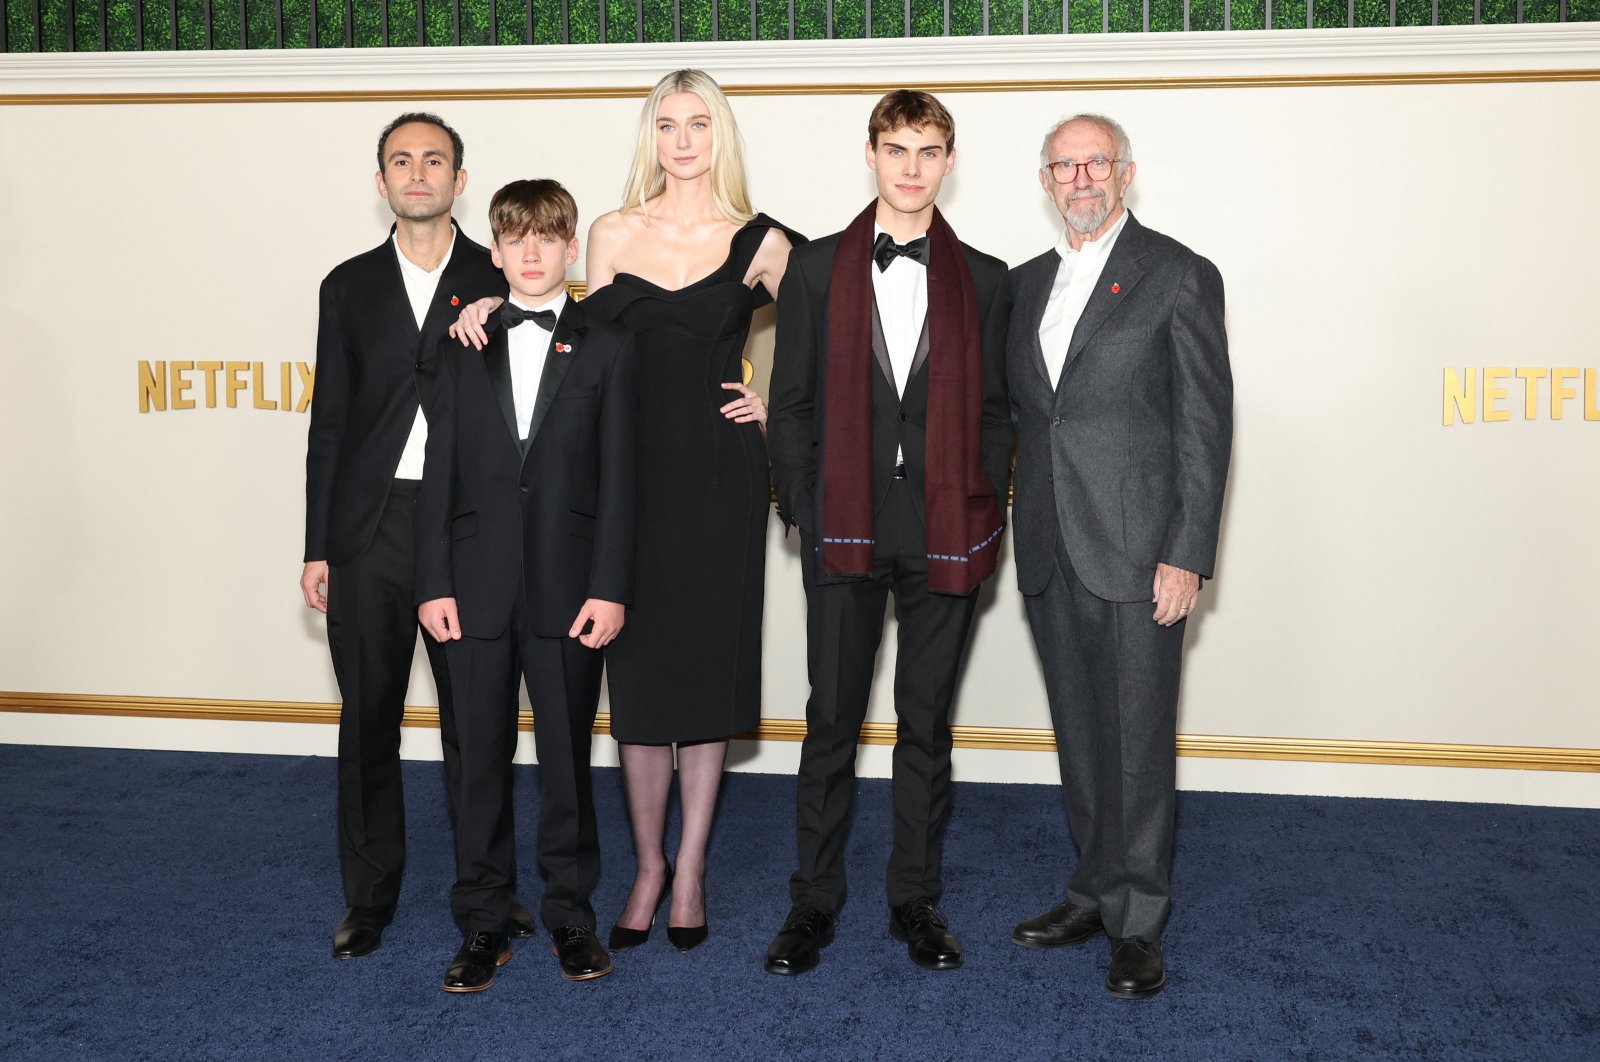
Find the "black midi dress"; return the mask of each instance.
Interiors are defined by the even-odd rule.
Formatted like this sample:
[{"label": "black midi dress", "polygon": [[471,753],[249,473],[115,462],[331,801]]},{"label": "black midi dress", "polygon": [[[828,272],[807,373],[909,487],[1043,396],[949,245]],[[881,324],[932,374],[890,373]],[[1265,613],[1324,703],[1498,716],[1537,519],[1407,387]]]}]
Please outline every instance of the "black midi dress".
[{"label": "black midi dress", "polygon": [[762,214],[736,232],[727,258],[713,273],[679,290],[666,289],[626,272],[585,300],[585,309],[632,331],[637,338],[638,442],[638,495],[635,591],[622,633],[606,650],[612,733],[617,741],[640,745],[723,739],[758,726],[761,694],[761,638],[767,521],[770,508],[769,465],[763,436],[757,423],[735,424],[718,410],[739,394],[721,388],[722,382],[743,382],[742,355],[754,311],[772,300],[763,287],[749,288],[742,281],[769,228],[781,228],[796,246],[804,239]]}]

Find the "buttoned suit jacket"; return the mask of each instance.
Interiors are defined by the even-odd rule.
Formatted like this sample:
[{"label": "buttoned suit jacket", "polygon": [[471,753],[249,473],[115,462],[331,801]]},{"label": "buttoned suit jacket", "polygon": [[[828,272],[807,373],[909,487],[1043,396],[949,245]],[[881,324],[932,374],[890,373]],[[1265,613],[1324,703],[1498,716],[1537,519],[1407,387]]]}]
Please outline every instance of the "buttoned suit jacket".
[{"label": "buttoned suit jacket", "polygon": [[1232,383],[1225,330],[1223,283],[1215,265],[1176,241],[1141,225],[1131,212],[1070,340],[1058,385],[1052,387],[1038,333],[1061,258],[1054,249],[1012,270],[1014,305],[1007,344],[1007,371],[1017,439],[1013,518],[1014,551],[1020,590],[1025,594],[1040,594],[1050,579],[1058,537],[1082,584],[1102,600],[1130,602],[1150,599],[1158,561],[1210,577],[1213,573],[1232,437]]},{"label": "buttoned suit jacket", "polygon": [[[814,504],[824,426],[825,372],[829,325],[829,293],[840,232],[793,249],[778,298],[778,322],[770,390],[768,438],[780,515],[786,523],[814,534]],[[918,514],[924,518],[929,335],[926,321],[902,392],[896,389],[875,301],[873,305],[872,464],[875,511],[881,509],[893,476],[898,452],[903,452],[907,479]],[[981,333],[983,375],[982,418],[979,443],[983,468],[995,486],[997,501],[1004,510],[1013,430],[1006,396],[1005,345],[1009,290],[1005,262],[962,244],[975,290]]]},{"label": "buttoned suit jacket", "polygon": [[515,415],[506,331],[491,317],[488,344],[478,352],[445,335],[423,374],[424,409],[430,425],[425,472],[418,507],[416,602],[454,596],[464,636],[493,639],[505,631],[521,591],[528,606],[525,620],[538,637],[563,637],[589,597],[628,605],[633,597],[636,497],[636,403],[633,335],[586,312],[580,303],[569,298],[555,324],[524,443]]},{"label": "buttoned suit jacket", "polygon": [[460,310],[450,302],[453,295],[463,305],[477,298],[506,292],[503,275],[493,267],[488,251],[459,231],[420,330],[406,290],[392,239],[333,268],[320,288],[316,370],[306,458],[306,527],[304,560],[340,564],[358,557],[371,543],[420,403],[418,372]]}]

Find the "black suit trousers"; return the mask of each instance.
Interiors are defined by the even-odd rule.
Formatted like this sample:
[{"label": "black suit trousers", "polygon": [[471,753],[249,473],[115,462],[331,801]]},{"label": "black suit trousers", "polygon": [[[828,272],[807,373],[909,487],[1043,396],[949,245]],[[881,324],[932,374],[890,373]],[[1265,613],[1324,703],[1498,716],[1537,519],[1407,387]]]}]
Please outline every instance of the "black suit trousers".
[{"label": "black suit trousers", "polygon": [[585,647],[576,639],[540,637],[532,633],[525,600],[519,600],[506,630],[494,638],[464,638],[446,643],[454,689],[460,762],[456,796],[456,880],[451,893],[452,916],[463,933],[504,929],[516,880],[511,768],[517,742],[518,677],[525,681],[534,715],[540,806],[538,858],[544,889],[539,915],[547,928],[596,924],[589,898],[599,877],[600,855],[590,767],[591,744],[603,666],[603,652]]},{"label": "black suit trousers", "polygon": [[[414,519],[419,487],[415,481],[394,480],[371,544],[352,560],[329,568],[327,630],[334,669],[342,700],[338,749],[338,827],[343,883],[347,905],[393,911],[398,899],[405,854],[405,827],[400,755],[400,728],[419,628],[414,597]],[[447,792],[453,792],[457,764],[455,732],[445,655],[430,636],[423,637],[438,690]]]},{"label": "black suit trousers", "polygon": [[856,751],[867,707],[888,597],[894,597],[899,633],[894,689],[897,727],[892,786],[894,829],[886,882],[890,905],[924,897],[937,901],[942,893],[942,842],[948,817],[951,749],[950,717],[958,671],[976,607],[976,595],[958,596],[929,593],[925,534],[906,480],[895,480],[876,518],[875,564],[871,579],[817,586],[814,538],[802,530],[802,552],[807,600],[808,671],[811,688],[797,784],[797,833],[799,862],[789,884],[793,902],[837,914],[846,896],[844,849],[855,780]]},{"label": "black suit trousers", "polygon": [[1079,580],[1059,539],[1051,579],[1040,594],[1025,597],[1027,614],[1041,661],[1056,739],[1067,815],[1081,857],[1068,883],[1067,899],[1083,907],[1099,910],[1109,936],[1159,941],[1168,917],[1175,814],[1176,724],[1181,659],[1186,620],[1165,628],[1154,621],[1151,601],[1113,602],[1096,597]]}]

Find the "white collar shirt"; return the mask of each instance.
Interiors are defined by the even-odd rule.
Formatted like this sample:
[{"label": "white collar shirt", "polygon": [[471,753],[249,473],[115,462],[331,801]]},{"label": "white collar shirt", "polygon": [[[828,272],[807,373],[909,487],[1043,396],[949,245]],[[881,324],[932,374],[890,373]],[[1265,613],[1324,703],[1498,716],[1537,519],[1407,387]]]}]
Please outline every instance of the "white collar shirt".
[{"label": "white collar shirt", "polygon": [[[422,327],[442,274],[451,257],[455,235],[453,225],[451,244],[437,268],[426,271],[409,260],[400,248],[397,233],[391,239],[406,293],[419,333]],[[397,479],[421,480],[423,473],[427,434],[426,422],[419,404],[395,474]]]},{"label": "white collar shirt", "polygon": [[1103,273],[1106,263],[1130,215],[1124,208],[1121,216],[1099,240],[1084,242],[1080,249],[1072,250],[1065,227],[1055,247],[1061,261],[1058,267],[1038,332],[1041,348],[1053,386],[1058,386],[1073,335],[1089,300]]},{"label": "white collar shirt", "polygon": [[[527,439],[534,407],[553,335],[553,329],[544,329],[536,322],[529,320],[507,330],[507,345],[514,406],[520,439]],[[509,302],[528,310],[550,310],[560,317],[568,298],[563,288],[555,297],[536,307],[530,307],[512,295]]]},{"label": "white collar shirt", "polygon": [[[894,378],[892,382],[899,394],[903,395],[927,313],[927,266],[902,256],[896,256],[885,270],[879,270],[874,262],[870,267],[876,304]],[[885,230],[874,224],[874,238]]]}]

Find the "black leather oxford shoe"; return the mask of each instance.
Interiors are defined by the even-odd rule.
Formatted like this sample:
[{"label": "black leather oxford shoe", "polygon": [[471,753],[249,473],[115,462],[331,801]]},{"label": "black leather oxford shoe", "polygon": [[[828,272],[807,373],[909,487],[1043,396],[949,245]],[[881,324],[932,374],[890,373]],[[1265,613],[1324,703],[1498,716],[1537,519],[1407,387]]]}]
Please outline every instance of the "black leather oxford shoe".
[{"label": "black leather oxford shoe", "polygon": [[782,927],[767,950],[764,966],[767,972],[782,975],[793,975],[803,973],[819,965],[821,949],[832,943],[835,935],[835,919],[830,915],[805,905],[796,905],[789,913]]},{"label": "black leather oxford shoe", "polygon": [[1066,902],[1042,914],[1019,923],[1013,931],[1012,941],[1023,946],[1038,949],[1077,945],[1105,930],[1099,912]]},{"label": "black leather oxford shoe", "polygon": [[510,960],[511,952],[508,935],[503,932],[478,931],[466,934],[461,947],[455,955],[442,980],[441,986],[445,992],[468,993],[481,991],[493,985],[497,968]]},{"label": "black leather oxford shoe", "polygon": [[896,939],[907,943],[909,956],[917,966],[930,970],[946,970],[958,968],[962,963],[962,951],[960,943],[949,929],[947,920],[930,899],[921,898],[891,907],[890,933]]},{"label": "black leather oxford shoe", "polygon": [[1160,942],[1149,942],[1135,938],[1118,938],[1113,941],[1110,967],[1106,982],[1108,991],[1119,998],[1132,999],[1153,996],[1164,988],[1166,981]]},{"label": "black leather oxford shoe", "polygon": [[611,958],[599,941],[592,926],[564,926],[552,931],[552,951],[558,957],[562,976],[571,982],[598,978],[612,971]]},{"label": "black leather oxford shoe", "polygon": [[348,959],[364,956],[374,951],[380,946],[383,930],[390,921],[391,915],[387,910],[367,907],[351,907],[337,926],[332,940],[332,955],[337,958]]},{"label": "black leather oxford shoe", "polygon": [[513,939],[521,939],[537,935],[538,931],[537,923],[528,909],[520,900],[513,896],[507,923],[507,933]]}]

